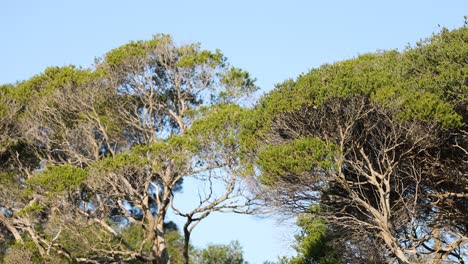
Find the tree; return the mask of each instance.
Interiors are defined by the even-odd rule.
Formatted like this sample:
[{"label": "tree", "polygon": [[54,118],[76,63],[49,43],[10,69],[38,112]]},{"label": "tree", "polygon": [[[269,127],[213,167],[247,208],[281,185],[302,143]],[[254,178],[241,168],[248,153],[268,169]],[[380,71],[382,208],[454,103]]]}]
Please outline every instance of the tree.
[{"label": "tree", "polygon": [[[268,190],[265,201],[296,213],[305,213],[325,221],[328,232],[334,234],[333,239],[341,244],[344,260],[354,262],[353,257],[359,255],[368,260],[384,258],[386,262],[411,263],[415,262],[438,263],[449,261],[465,263],[468,244],[467,227],[467,162],[466,100],[468,63],[466,55],[468,48],[468,30],[466,26],[452,31],[444,29],[438,34],[401,53],[393,51],[362,55],[355,59],[322,66],[294,80],[284,82],[260,101],[252,118],[245,122],[246,132],[244,148],[247,162],[253,162],[252,173],[259,173],[259,179]],[[372,255],[372,248],[383,246],[383,256]],[[319,210],[310,211],[310,206],[318,206]],[[324,231],[320,228],[315,235]]]},{"label": "tree", "polygon": [[195,263],[206,264],[244,264],[248,263],[244,261],[242,248],[238,241],[234,241],[227,245],[210,245],[205,249],[204,249],[199,252]]},{"label": "tree", "polygon": [[[243,198],[238,178],[240,170],[237,131],[243,109],[233,104],[236,100],[254,92],[257,88],[247,72],[230,66],[220,51],[213,52],[201,49],[199,44],[176,46],[169,35],[158,35],[148,41],[131,42],[109,52],[96,65],[94,70],[80,69],[73,66],[47,68],[45,72],[13,87],[6,87],[9,94],[1,98],[14,106],[18,104],[18,111],[6,114],[13,117],[14,122],[2,122],[0,133],[10,135],[11,124],[18,125],[20,133],[13,133],[2,153],[2,170],[7,180],[0,185],[1,222],[19,243],[25,235],[32,240],[42,257],[55,254],[74,262],[98,263],[112,261],[148,261],[154,263],[169,263],[165,226],[166,215],[171,206],[180,214],[187,217],[187,226],[184,230],[184,252],[188,252],[190,235],[193,225],[214,212],[247,208],[251,200]],[[200,206],[189,213],[183,213],[171,202],[185,177],[196,177],[211,182],[216,181],[224,182],[226,187],[223,193],[210,193],[205,197],[200,196]],[[125,236],[125,227],[130,227],[138,231],[139,238]],[[184,254],[186,264],[189,260],[189,254]]]}]

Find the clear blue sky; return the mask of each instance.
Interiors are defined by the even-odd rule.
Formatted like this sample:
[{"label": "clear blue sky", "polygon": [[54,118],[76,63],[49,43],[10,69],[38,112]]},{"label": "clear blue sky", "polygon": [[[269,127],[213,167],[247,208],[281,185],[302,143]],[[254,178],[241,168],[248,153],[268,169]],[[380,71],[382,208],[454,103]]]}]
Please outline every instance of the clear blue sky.
[{"label": "clear blue sky", "polygon": [[[84,0],[67,1],[33,0],[1,0],[0,5],[0,83],[8,83],[26,79],[42,71],[48,66],[73,64],[88,67],[96,57],[131,40],[148,39],[155,33],[170,33],[178,43],[201,42],[203,47],[209,49],[221,49],[234,65],[245,69],[258,79],[258,83],[264,91],[272,89],[274,84],[298,75],[322,64],[353,57],[359,54],[385,49],[402,49],[409,43],[413,43],[438,30],[438,25],[454,28],[463,25],[463,16],[468,14],[468,1],[464,0],[416,0],[320,1],[316,0],[262,1],[258,0],[219,1],[150,1],[134,0],[130,1]],[[252,217],[213,216],[211,220],[200,224],[194,234],[193,243],[198,246],[203,246],[210,241],[216,243],[226,243],[233,239],[238,239],[244,247],[246,258],[253,264],[290,252],[286,245],[291,236],[287,228],[280,227],[270,220],[259,220]]]}]

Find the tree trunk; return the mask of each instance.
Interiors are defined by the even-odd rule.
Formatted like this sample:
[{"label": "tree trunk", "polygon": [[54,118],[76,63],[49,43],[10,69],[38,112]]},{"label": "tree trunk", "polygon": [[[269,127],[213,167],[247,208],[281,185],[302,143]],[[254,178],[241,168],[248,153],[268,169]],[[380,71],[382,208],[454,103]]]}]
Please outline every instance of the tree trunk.
[{"label": "tree trunk", "polygon": [[184,264],[189,264],[189,246],[190,236],[191,234],[189,230],[188,231],[188,227],[187,223],[184,227],[184,251],[183,249]]},{"label": "tree trunk", "polygon": [[153,252],[155,252],[156,256],[155,261],[154,259],[153,264],[170,264],[170,259],[168,254],[166,242],[164,237],[164,233],[163,224],[158,223],[156,229],[156,235],[155,240],[153,244]]}]

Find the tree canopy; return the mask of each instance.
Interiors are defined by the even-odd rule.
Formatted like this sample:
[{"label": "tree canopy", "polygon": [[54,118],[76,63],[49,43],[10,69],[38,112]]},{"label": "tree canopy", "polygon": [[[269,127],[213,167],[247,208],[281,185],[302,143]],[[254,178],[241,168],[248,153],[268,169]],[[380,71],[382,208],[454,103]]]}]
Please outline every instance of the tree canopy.
[{"label": "tree canopy", "polygon": [[[246,263],[239,242],[198,249],[190,244],[192,232],[199,222],[216,212],[255,213],[264,207],[278,209],[278,213],[296,216],[299,230],[293,246],[298,256],[281,258],[279,263],[465,263],[468,258],[468,160],[467,104],[468,86],[468,26],[453,30],[445,29],[401,51],[393,50],[364,54],[352,59],[324,65],[279,84],[249,109],[245,102],[258,88],[248,72],[232,66],[220,51],[204,50],[199,43],[177,45],[170,36],[161,34],[145,41],[134,41],[109,51],[90,70],[74,66],[51,67],[25,81],[0,86],[0,255],[8,263]],[[174,197],[189,186],[183,183],[187,177],[201,182],[193,207],[180,206]],[[168,217],[168,211],[183,218],[183,226],[178,227]]]},{"label": "tree canopy", "polygon": [[467,135],[466,126],[467,116],[468,30],[466,26],[450,31],[446,29],[402,51],[386,51],[361,55],[356,58],[322,66],[300,76],[295,80],[287,80],[263,97],[254,109],[252,117],[245,122],[244,149],[247,162],[252,162],[252,169],[268,191],[265,201],[294,213],[302,213],[299,223],[305,232],[298,242],[300,256],[291,263],[329,263],[326,252],[316,253],[328,245],[344,249],[337,252],[330,250],[331,257],[353,263],[412,262],[441,263],[448,261],[466,262],[468,245],[467,228]]}]

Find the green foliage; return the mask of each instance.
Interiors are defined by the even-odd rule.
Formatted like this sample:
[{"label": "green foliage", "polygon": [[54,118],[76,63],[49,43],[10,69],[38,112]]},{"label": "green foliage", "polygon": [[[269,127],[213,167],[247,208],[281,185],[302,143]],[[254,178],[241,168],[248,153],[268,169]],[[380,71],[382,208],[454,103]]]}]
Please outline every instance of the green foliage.
[{"label": "green foliage", "polygon": [[5,84],[7,85],[0,85],[0,118],[8,117],[6,116],[9,114],[10,108],[8,104],[9,100],[13,99],[12,98],[12,94],[14,91],[14,86],[10,84]]},{"label": "green foliage", "polygon": [[421,89],[430,93],[433,93],[453,105],[458,105],[466,103],[467,97],[467,82],[466,77],[468,74],[468,29],[466,23],[463,27],[450,31],[444,28],[438,33],[427,39],[418,42],[415,47],[407,50],[404,55],[404,73],[409,81],[405,84],[415,89]]},{"label": "green foliage", "polygon": [[34,215],[42,213],[44,210],[44,206],[34,201],[26,206],[21,210],[17,212],[17,215],[20,216],[26,216],[24,215],[34,216]]},{"label": "green foliage", "polygon": [[201,109],[201,113],[202,117],[194,122],[187,134],[197,146],[211,144],[215,141],[219,148],[224,148],[238,146],[239,142],[239,128],[241,120],[244,118],[245,114],[244,109],[239,106],[231,104],[227,105],[221,104],[223,105],[218,105]]},{"label": "green foliage", "polygon": [[277,261],[264,261],[263,264],[289,264],[287,263],[291,260],[288,257],[284,256],[280,257],[279,258],[278,256]]},{"label": "green foliage", "polygon": [[142,226],[131,224],[127,224],[121,231],[121,235],[124,240],[125,241],[131,246],[134,248],[142,248],[143,251],[148,251],[150,247],[151,246],[149,241],[148,241],[143,245],[142,245],[144,236],[143,232],[145,232]]},{"label": "green foliage", "polygon": [[327,171],[334,168],[333,157],[337,154],[335,146],[331,143],[327,143],[317,138],[311,138],[303,137],[294,140],[286,144],[269,146],[258,153],[258,164],[262,171],[261,179],[264,184],[269,185],[274,185],[280,177],[303,177],[310,176],[312,171]]},{"label": "green foliage", "polygon": [[[108,109],[102,109],[102,113],[98,117],[99,122],[105,129],[107,133],[112,134],[118,134],[121,130],[121,126],[122,128],[123,124],[119,123],[117,119],[112,114],[106,113]],[[102,106],[103,108],[107,106]]]},{"label": "green foliage", "polygon": [[[24,125],[29,127],[31,123],[36,124],[37,117],[42,114],[60,116],[60,119],[56,118],[51,119],[41,118],[41,125],[49,128],[53,126],[56,130],[70,128],[75,128],[80,125],[77,122],[79,113],[74,112],[69,109],[60,108],[56,102],[66,103],[66,98],[63,94],[69,95],[82,92],[80,87],[95,79],[97,74],[88,69],[82,69],[71,65],[62,67],[49,67],[42,73],[7,89],[7,98],[3,98],[6,105],[10,108],[10,114],[15,120],[14,126],[20,127]],[[65,133],[57,131],[52,135],[58,139],[63,138]],[[41,108],[45,107],[53,110],[46,113],[42,112]],[[0,114],[3,112],[0,105]],[[50,124],[52,120],[57,123]],[[0,104],[3,100],[0,98]],[[78,102],[69,102],[73,104]],[[61,124],[56,124],[61,121]],[[2,96],[0,91],[0,97]]]},{"label": "green foliage", "polygon": [[165,166],[165,162],[169,160],[176,168],[184,168],[197,147],[196,143],[188,137],[184,135],[183,136],[175,135],[163,141],[159,141],[153,144],[141,145],[135,147],[132,152],[137,156],[144,160],[147,164],[151,164],[153,170],[157,171]]},{"label": "green foliage", "polygon": [[[116,67],[125,68],[134,62],[139,61],[144,61],[153,64],[158,65],[158,61],[161,62],[165,60],[174,59],[172,58],[165,58],[160,56],[168,56],[168,54],[158,54],[158,49],[163,49],[174,46],[174,44],[171,36],[166,34],[156,34],[151,40],[143,41],[133,41],[129,43],[112,50],[105,55],[105,61],[111,68],[115,69]],[[198,42],[193,44],[185,45],[178,48],[174,48],[171,52],[173,52],[173,56],[177,59],[175,66],[183,68],[193,68],[205,64],[211,67],[222,66],[226,59],[218,49],[214,52],[203,50]]]},{"label": "green foliage", "polygon": [[65,164],[67,165],[55,166],[49,166],[43,171],[38,173],[33,177],[32,177],[27,180],[27,184],[35,188],[40,188],[51,194],[57,194],[74,189],[82,184],[86,178],[88,174],[86,170],[72,166],[73,165]]},{"label": "green foliage", "polygon": [[122,67],[127,61],[131,59],[136,60],[140,59],[140,60],[144,58],[146,54],[145,46],[148,45],[143,41],[139,41],[135,42],[133,41],[129,43],[112,50],[105,55],[105,61],[111,68]]},{"label": "green foliage", "polygon": [[7,185],[14,184],[15,182],[15,175],[14,173],[0,172],[0,185]]},{"label": "green foliage", "polygon": [[180,58],[176,65],[179,67],[186,68],[198,67],[200,65],[206,64],[211,67],[215,67],[220,66],[224,63],[226,59],[219,49],[213,52],[206,50],[201,50],[201,46],[198,42],[194,44],[192,44],[180,47],[177,52]]},{"label": "green foliage", "polygon": [[52,94],[57,90],[66,86],[77,85],[85,83],[91,80],[92,74],[90,70],[77,68],[75,65],[69,65],[71,66],[57,67],[52,67],[46,68],[42,74],[37,75],[26,81],[19,83],[15,89],[13,89],[12,94],[15,99],[21,102],[29,102],[32,98],[33,95],[42,96],[48,96]]},{"label": "green foliage", "polygon": [[[132,95],[146,101],[145,90],[156,94],[149,99],[160,102],[175,113],[183,115],[191,110],[195,110],[199,107],[209,105],[213,103],[229,103],[254,92],[259,88],[255,85],[255,81],[247,72],[229,65],[226,58],[219,50],[211,51],[202,49],[199,43],[176,46],[170,35],[155,35],[152,40],[132,42],[115,49],[106,54],[103,61],[97,69],[104,69],[114,76],[113,80],[123,85],[119,89],[123,90],[125,95]],[[173,125],[176,129],[180,121],[171,120],[165,124]],[[134,81],[144,76],[144,82]],[[180,100],[184,101],[182,106]]]},{"label": "green foliage", "polygon": [[257,91],[259,87],[255,85],[256,79],[252,79],[249,73],[239,68],[232,67],[222,76],[221,81],[225,86],[226,90],[221,92],[219,96],[222,102],[230,102],[234,100],[232,99],[239,98],[245,94],[251,94]]},{"label": "green foliage", "polygon": [[103,230],[98,224],[92,223],[88,223],[86,218],[78,217],[67,223],[67,228],[61,227],[63,220],[59,216],[55,215],[49,218],[50,220],[46,227],[45,234],[47,235],[47,239],[52,240],[60,231],[60,234],[55,242],[58,243],[68,250],[71,255],[75,257],[87,257],[95,255],[95,250],[104,249],[109,250],[118,246],[120,241],[116,238]]},{"label": "green foliage", "polygon": [[[184,239],[180,234],[176,226],[172,228],[167,227],[164,236],[168,250],[168,253],[170,257],[171,263],[180,264],[184,263],[183,253]],[[142,227],[138,225],[131,224],[124,227],[121,231],[122,238],[131,246],[134,248],[142,248],[142,252],[148,252],[151,245],[149,241],[142,245],[142,240],[145,231]]]},{"label": "green foliage", "polygon": [[166,233],[165,234],[165,238],[167,245],[168,249],[168,253],[170,257],[171,263],[177,264],[181,264],[184,263],[183,251],[184,247],[184,239],[177,230],[173,230]]},{"label": "green foliage", "polygon": [[463,123],[462,118],[466,113],[465,108],[468,91],[468,82],[465,77],[468,72],[468,28],[465,26],[459,29],[451,31],[444,29],[430,38],[419,43],[413,48],[409,48],[403,52],[389,51],[362,55],[350,60],[324,65],[305,74],[300,76],[295,80],[288,80],[276,86],[274,90],[262,98],[258,104],[255,119],[251,124],[257,128],[257,133],[260,137],[268,132],[270,124],[278,114],[299,111],[304,107],[319,107],[331,97],[343,97],[363,95],[378,103],[395,108],[400,113],[401,120],[410,120],[435,121],[446,127],[460,127]]},{"label": "green foliage", "polygon": [[197,259],[196,263],[205,264],[242,264],[247,263],[244,261],[242,248],[238,241],[234,241],[227,245],[210,245],[205,249],[201,250],[199,254],[199,258]]},{"label": "green foliage", "polygon": [[43,260],[33,241],[31,240],[27,240],[22,243],[16,243],[11,246],[8,251],[5,255],[3,259],[3,263],[20,264],[38,264],[43,263]]},{"label": "green foliage", "polygon": [[12,245],[8,249],[5,255],[0,260],[1,263],[10,264],[41,264],[45,263],[50,264],[66,264],[70,262],[51,251],[49,255],[45,256],[41,256],[35,245],[33,241],[27,238],[25,241],[21,243],[19,242]]},{"label": "green foliage", "polygon": [[334,264],[345,263],[338,257],[338,250],[331,245],[330,244],[330,238],[327,233],[327,227],[326,223],[322,218],[309,215],[303,214],[298,219],[296,224],[301,228],[301,233],[295,236],[296,242],[293,248],[297,251],[298,255],[292,258],[287,262],[290,264],[307,264],[311,263],[330,264]]},{"label": "green foliage", "polygon": [[404,96],[400,103],[401,104],[400,109],[402,109],[398,116],[403,120],[420,120],[427,121],[436,120],[444,127],[457,127],[462,125],[462,116],[461,116],[455,112],[453,106],[440,100],[435,94],[424,92],[415,92],[410,95]]},{"label": "green foliage", "polygon": [[122,168],[129,167],[136,167],[145,165],[147,162],[135,153],[130,151],[126,151],[118,154],[114,156],[107,157],[100,161],[94,163],[92,167],[100,171],[109,172],[118,170]]}]

